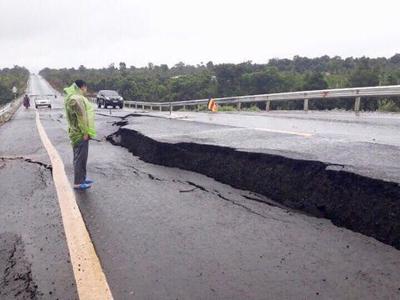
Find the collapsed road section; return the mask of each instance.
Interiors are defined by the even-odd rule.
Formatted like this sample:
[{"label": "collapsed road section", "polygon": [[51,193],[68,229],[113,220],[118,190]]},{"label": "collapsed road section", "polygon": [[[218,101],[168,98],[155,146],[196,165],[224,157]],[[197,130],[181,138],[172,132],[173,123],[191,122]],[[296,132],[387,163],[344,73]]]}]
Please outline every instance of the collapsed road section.
[{"label": "collapsed road section", "polygon": [[[375,238],[380,241],[400,249],[400,187],[398,183],[365,176],[350,172],[343,166],[318,161],[292,158],[281,155],[262,152],[241,151],[233,148],[202,143],[188,142],[177,142],[176,134],[173,142],[167,142],[165,138],[145,133],[150,131],[142,128],[145,120],[133,125],[120,127],[118,131],[108,136],[108,140],[115,145],[123,146],[146,162],[183,169],[200,173],[237,188],[247,190],[261,194],[288,207],[303,211],[314,216],[330,219],[334,224]],[[182,122],[181,126],[185,126],[184,121],[168,120],[153,121],[157,118],[151,118],[151,126],[159,126],[177,125],[168,122]],[[126,125],[125,121],[117,125]]]}]

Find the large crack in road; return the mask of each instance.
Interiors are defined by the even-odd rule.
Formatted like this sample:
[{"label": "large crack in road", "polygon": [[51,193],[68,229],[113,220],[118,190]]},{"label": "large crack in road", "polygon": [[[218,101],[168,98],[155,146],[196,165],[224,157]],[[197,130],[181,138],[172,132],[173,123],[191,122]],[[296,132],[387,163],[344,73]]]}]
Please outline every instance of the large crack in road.
[{"label": "large crack in road", "polygon": [[121,126],[116,132],[108,136],[107,140],[113,144],[127,148],[130,152],[139,157],[145,162],[197,172],[239,189],[248,190],[265,196],[288,207],[308,213],[314,216],[330,219],[334,224],[375,238],[400,250],[400,186],[396,183],[367,177],[352,173],[327,163],[316,161],[295,159],[273,154],[245,152],[226,147],[203,144],[189,143],[170,143],[158,141],[148,137],[135,130],[124,128],[126,117],[123,122],[116,122],[115,126]]},{"label": "large crack in road", "polygon": [[40,294],[38,291],[38,287],[32,279],[31,269],[31,265],[25,258],[25,253],[24,244],[21,237],[12,233],[2,233],[0,236],[0,266],[4,266],[4,270],[0,270],[0,299],[37,299]]},{"label": "large crack in road", "polygon": [[[36,164],[42,167],[47,170],[49,170],[52,174],[52,166],[43,162],[34,160],[32,158],[21,156],[0,156],[0,161],[5,162],[5,161],[16,160],[20,160],[29,163]],[[0,167],[1,169],[1,164]]]}]

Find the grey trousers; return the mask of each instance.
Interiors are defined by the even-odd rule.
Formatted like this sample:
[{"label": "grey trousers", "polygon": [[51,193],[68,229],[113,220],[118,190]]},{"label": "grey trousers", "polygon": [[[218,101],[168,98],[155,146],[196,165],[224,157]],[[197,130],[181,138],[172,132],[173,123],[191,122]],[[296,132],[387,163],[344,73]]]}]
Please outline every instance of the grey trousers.
[{"label": "grey trousers", "polygon": [[88,151],[89,141],[81,141],[79,144],[73,147],[73,153],[74,175],[74,184],[79,184],[84,183],[84,182],[86,178],[86,168],[88,156]]}]

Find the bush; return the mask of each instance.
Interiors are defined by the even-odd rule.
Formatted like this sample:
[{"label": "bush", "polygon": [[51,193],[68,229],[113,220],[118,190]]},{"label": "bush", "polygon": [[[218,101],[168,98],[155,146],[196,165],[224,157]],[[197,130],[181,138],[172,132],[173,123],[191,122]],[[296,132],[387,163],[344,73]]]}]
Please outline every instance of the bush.
[{"label": "bush", "polygon": [[237,111],[236,107],[231,105],[219,105],[218,107],[218,111],[223,112],[230,112]]},{"label": "bush", "polygon": [[199,105],[199,110],[197,111],[208,111],[207,105]]},{"label": "bush", "polygon": [[384,99],[378,101],[378,110],[382,112],[400,112],[400,106],[390,99]]},{"label": "bush", "polygon": [[11,68],[0,69],[0,106],[1,106],[12,100],[14,97],[12,90],[13,86],[17,87],[18,91],[17,97],[21,95],[25,92],[27,83],[29,76],[29,72],[27,69],[20,67],[16,66]]},{"label": "bush", "polygon": [[259,112],[262,110],[256,105],[251,105],[253,106],[243,108],[242,110],[244,111],[255,112]]}]

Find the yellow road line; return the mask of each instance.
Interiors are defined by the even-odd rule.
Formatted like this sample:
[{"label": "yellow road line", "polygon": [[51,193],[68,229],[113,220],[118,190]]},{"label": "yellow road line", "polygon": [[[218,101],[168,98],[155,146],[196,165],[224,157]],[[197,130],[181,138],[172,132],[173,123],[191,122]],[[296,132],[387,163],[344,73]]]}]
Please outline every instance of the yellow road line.
[{"label": "yellow road line", "polygon": [[39,114],[36,110],[36,124],[42,142],[50,158],[53,169],[53,178],[59,202],[66,238],[78,292],[79,298],[83,300],[90,299],[100,300],[105,299],[113,299],[112,295],[105,276],[84,222],[78,206],[76,202],[75,195],[66,175],[63,162],[57,151],[50,141],[44,129],[40,120]]}]

